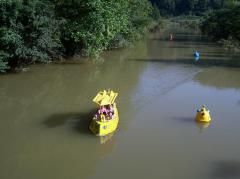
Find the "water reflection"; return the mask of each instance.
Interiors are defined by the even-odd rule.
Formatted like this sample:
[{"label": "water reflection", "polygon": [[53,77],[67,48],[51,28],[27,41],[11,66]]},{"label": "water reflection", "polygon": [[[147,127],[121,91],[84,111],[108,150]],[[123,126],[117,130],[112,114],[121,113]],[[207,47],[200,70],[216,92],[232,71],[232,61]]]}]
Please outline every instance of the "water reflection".
[{"label": "water reflection", "polygon": [[109,135],[99,137],[100,145],[100,153],[101,157],[105,157],[112,152],[113,152],[114,148],[116,144],[116,141],[114,137],[114,133],[112,133],[108,134]]},{"label": "water reflection", "polygon": [[217,178],[222,179],[220,178],[229,179],[239,179],[240,177],[240,161],[232,160],[225,160],[227,161],[222,160],[224,161],[219,161],[214,164],[214,169],[211,174],[212,179],[213,178]]},{"label": "water reflection", "polygon": [[[135,59],[129,59],[129,60],[141,62],[156,62],[161,63],[178,64],[190,64],[194,65],[207,67],[212,66],[230,67],[240,67],[240,60],[232,59],[228,59],[224,60],[220,59],[207,58],[201,57],[201,59],[200,61],[198,57],[196,60],[196,58],[194,59],[190,57],[181,58],[179,57],[175,57],[175,59],[173,58],[161,58]],[[196,62],[198,63],[195,63]]]},{"label": "water reflection", "polygon": [[201,58],[198,56],[194,58],[196,62]]},{"label": "water reflection", "polygon": [[[212,66],[233,67],[240,67],[240,58],[239,60],[240,53],[233,53],[223,49],[221,46],[218,46],[214,43],[209,41],[206,36],[203,36],[198,33],[194,34],[190,33],[186,35],[183,31],[183,33],[175,33],[174,41],[169,41],[165,33],[159,34],[159,33],[152,36],[148,43],[148,59],[141,58],[132,60],[141,61],[170,63],[191,64],[201,66]],[[201,60],[198,58],[192,58],[192,54],[195,49],[198,49],[199,52],[201,52]]]},{"label": "water reflection", "polygon": [[240,100],[238,100],[237,103],[238,106],[240,106]]},{"label": "water reflection", "polygon": [[240,80],[239,75],[240,77],[240,73],[239,69],[235,68],[207,68],[197,74],[196,75],[194,78],[194,80],[206,86],[213,87],[220,89],[231,88],[236,89],[240,89]]},{"label": "water reflection", "polygon": [[100,142],[101,144],[105,144],[109,142],[109,140],[110,142],[112,138],[114,134],[115,133],[111,133],[105,136],[100,136]]},{"label": "water reflection", "polygon": [[97,65],[101,65],[104,64],[105,60],[104,58],[100,56],[100,57],[95,58],[93,59],[93,63]]},{"label": "water reflection", "polygon": [[[0,178],[14,179],[31,178],[57,179],[112,178],[124,178],[181,178],[188,179],[205,177],[201,172],[210,169],[204,166],[206,161],[219,159],[223,156],[238,157],[239,145],[236,136],[239,136],[239,107],[236,93],[229,92],[226,88],[240,89],[239,68],[226,68],[224,62],[219,61],[230,59],[221,48],[200,40],[192,41],[197,37],[196,33],[192,39],[190,34],[175,33],[176,41],[169,42],[160,39],[156,40],[149,40],[145,43],[140,44],[134,49],[116,50],[103,54],[104,59],[101,63],[90,61],[80,64],[33,66],[28,72],[15,75],[5,75],[0,78],[0,111],[1,115],[0,124],[0,152],[1,156],[0,167]],[[116,132],[104,137],[97,137],[89,133],[88,126],[93,116],[91,110],[95,107],[91,100],[98,91],[107,88],[111,88],[119,92],[118,102],[120,118],[119,128]],[[212,128],[207,128],[213,124],[199,124],[195,122],[192,106],[197,106],[201,102],[214,106],[213,111],[218,120]],[[232,161],[215,163],[211,171],[211,178],[225,176],[229,178],[238,176],[238,165]],[[197,64],[192,57],[193,49],[198,49],[202,54],[200,62],[205,64]],[[215,59],[225,67],[209,67],[208,61]],[[195,131],[199,130],[205,134],[201,136]]]},{"label": "water reflection", "polygon": [[210,123],[206,123],[196,122],[195,118],[193,117],[177,117],[173,118],[175,122],[179,122],[177,123],[185,126],[187,125],[192,126],[196,126],[199,130],[200,133],[203,133],[205,129],[207,129],[210,125]]},{"label": "water reflection", "polygon": [[207,129],[210,125],[210,123],[204,123],[196,122],[196,125],[199,129],[200,133],[203,133],[205,129]]},{"label": "water reflection", "polygon": [[[197,122],[195,117],[197,116],[185,116],[187,117],[182,116],[182,117],[180,116],[178,117],[172,117],[172,120],[175,122],[177,122],[177,124],[182,126],[197,127],[199,129],[200,133],[201,133],[210,126],[211,123],[201,122]],[[180,111],[179,114],[180,115],[181,115]]]}]

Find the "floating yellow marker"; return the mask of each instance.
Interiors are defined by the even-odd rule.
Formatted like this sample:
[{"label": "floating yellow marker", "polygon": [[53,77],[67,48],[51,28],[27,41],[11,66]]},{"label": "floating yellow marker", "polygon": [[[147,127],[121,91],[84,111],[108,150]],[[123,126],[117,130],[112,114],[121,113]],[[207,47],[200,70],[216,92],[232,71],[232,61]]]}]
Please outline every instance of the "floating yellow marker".
[{"label": "floating yellow marker", "polygon": [[210,111],[205,108],[207,107],[203,106],[202,107],[200,110],[197,110],[196,121],[199,122],[203,122],[207,123],[211,121]]}]

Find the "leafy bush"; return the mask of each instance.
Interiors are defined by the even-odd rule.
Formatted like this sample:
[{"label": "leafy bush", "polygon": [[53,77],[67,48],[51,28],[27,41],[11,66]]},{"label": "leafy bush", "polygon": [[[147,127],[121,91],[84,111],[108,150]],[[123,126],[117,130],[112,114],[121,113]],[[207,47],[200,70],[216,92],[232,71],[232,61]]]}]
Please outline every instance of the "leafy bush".
[{"label": "leafy bush", "polygon": [[78,54],[87,55],[85,56],[93,55],[98,56],[104,50],[115,47],[124,46],[142,38],[148,25],[151,20],[150,15],[152,15],[152,7],[148,0],[72,0],[0,0],[0,66],[1,71],[5,71],[9,65],[12,68],[28,64],[39,62],[49,62],[53,58],[62,56],[65,54],[71,56]]},{"label": "leafy bush", "polygon": [[7,62],[8,54],[7,54],[2,51],[0,51],[0,73],[2,73],[7,72],[5,71],[9,68],[7,64],[9,64]]},{"label": "leafy bush", "polygon": [[15,0],[2,0],[0,3],[0,46],[2,56],[4,56],[3,61],[8,63],[9,67],[15,67],[24,64],[28,64],[36,62],[44,62],[49,61],[52,55],[56,54],[57,50],[61,44],[59,39],[59,35],[58,28],[60,21],[56,20],[54,16],[53,6],[46,1],[32,0],[21,0],[23,1]]},{"label": "leafy bush", "polygon": [[220,9],[226,7],[232,7],[237,5],[240,4],[240,1],[238,0],[149,0],[158,7],[160,11],[161,15],[168,16],[170,16],[175,15],[173,16],[180,15],[201,15],[205,12],[209,10],[216,9]]},{"label": "leafy bush", "polygon": [[61,29],[62,34],[61,39],[64,46],[68,55],[73,55],[76,53],[80,53],[83,55],[97,55],[102,51],[106,49],[110,42],[114,37],[121,29],[126,27],[128,15],[125,12],[127,8],[127,3],[125,0],[111,1],[104,0],[102,1],[84,0],[86,1],[62,1],[57,3],[56,8],[58,15],[64,19],[66,23]]},{"label": "leafy bush", "polygon": [[62,33],[62,41],[68,55],[73,55],[76,53],[81,53],[87,55],[97,55],[104,50],[113,46],[116,46],[116,42],[120,39],[125,40],[126,38],[131,41],[136,38],[132,36],[138,36],[140,31],[147,25],[146,20],[149,20],[150,10],[151,6],[147,0],[120,0],[116,1],[112,0],[105,0],[99,1],[95,0],[75,1],[70,1],[64,0],[62,1],[55,1],[56,5],[56,10],[59,16],[65,19],[66,23],[64,27],[61,29]]},{"label": "leafy bush", "polygon": [[111,42],[109,47],[119,46],[120,47],[131,46],[134,42],[139,40],[144,36],[147,29],[153,19],[152,14],[153,16],[153,8],[149,1],[147,0],[128,0],[128,7],[126,13],[128,18],[127,19],[127,25],[123,28],[120,29],[122,30],[118,33],[116,35]]},{"label": "leafy bush", "polygon": [[202,22],[201,26],[201,30],[206,34],[210,36],[215,40],[226,39],[226,40],[230,38],[230,37],[239,41],[240,41],[240,6],[232,8],[215,11],[214,11],[205,17]]}]

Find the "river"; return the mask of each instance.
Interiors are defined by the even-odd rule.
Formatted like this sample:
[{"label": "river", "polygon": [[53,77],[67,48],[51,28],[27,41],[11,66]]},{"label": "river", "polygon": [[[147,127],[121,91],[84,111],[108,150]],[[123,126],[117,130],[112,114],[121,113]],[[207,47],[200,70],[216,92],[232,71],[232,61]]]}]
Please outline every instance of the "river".
[{"label": "river", "polygon": [[[133,48],[109,51],[103,54],[101,60],[95,61],[82,60],[81,62],[71,62],[63,64],[33,65],[28,71],[17,74],[0,75],[0,179],[7,179],[134,179],[154,179],[158,178],[169,179],[189,179],[240,178],[240,143],[238,138],[240,134],[240,69],[240,55],[226,50],[197,33],[182,31],[173,32],[160,32],[153,35]],[[99,90],[112,88],[119,93],[117,100],[120,118],[118,130],[114,133],[104,138],[95,137],[88,130],[89,121],[96,106],[91,100]],[[208,125],[200,125],[195,123],[196,109],[204,104],[211,110],[212,122]],[[196,49],[202,54],[198,61],[194,60],[193,53]],[[174,41],[168,40],[168,33],[174,33]]]}]

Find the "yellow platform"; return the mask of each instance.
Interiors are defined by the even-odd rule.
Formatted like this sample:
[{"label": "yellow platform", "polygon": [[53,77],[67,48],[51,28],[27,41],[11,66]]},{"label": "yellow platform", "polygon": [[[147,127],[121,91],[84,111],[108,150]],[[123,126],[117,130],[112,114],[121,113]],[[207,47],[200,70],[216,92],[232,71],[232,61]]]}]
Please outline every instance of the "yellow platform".
[{"label": "yellow platform", "polygon": [[117,129],[119,118],[118,110],[116,105],[115,100],[118,95],[119,94],[114,92],[110,90],[106,91],[107,90],[101,91],[100,91],[92,101],[99,105],[99,109],[101,106],[105,106],[112,105],[114,113],[111,119],[107,116],[102,114],[98,117],[100,118],[93,117],[93,118],[90,124],[89,128],[95,135],[100,136],[104,136],[113,132]]}]

